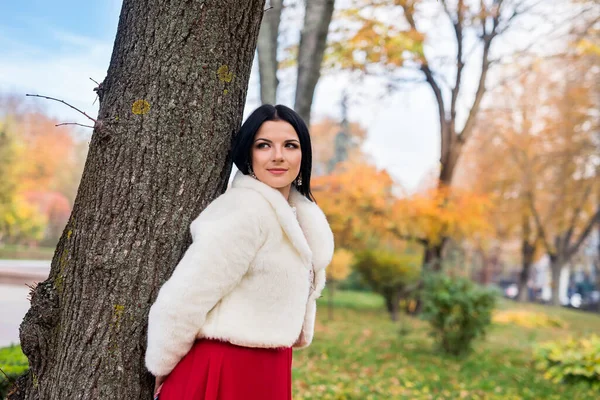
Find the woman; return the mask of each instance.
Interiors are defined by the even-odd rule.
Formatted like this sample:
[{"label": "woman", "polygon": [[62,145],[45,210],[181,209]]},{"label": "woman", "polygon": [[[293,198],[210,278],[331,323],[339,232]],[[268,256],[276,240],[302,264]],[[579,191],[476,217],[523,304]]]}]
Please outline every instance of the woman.
[{"label": "woman", "polygon": [[292,348],[305,348],[312,342],[317,300],[325,284],[325,267],[329,264],[334,250],[333,235],[324,215],[314,201],[310,188],[312,158],[309,132],[301,118],[292,110],[284,106],[263,105],[253,112],[240,129],[233,147],[233,160],[239,170],[230,189],[211,203],[191,225],[192,243],[170,278],[162,287],[149,313],[148,344],[146,355],[146,367],[156,378],[156,388],[161,399],[236,400],[241,399],[280,400],[291,399],[291,374]]}]

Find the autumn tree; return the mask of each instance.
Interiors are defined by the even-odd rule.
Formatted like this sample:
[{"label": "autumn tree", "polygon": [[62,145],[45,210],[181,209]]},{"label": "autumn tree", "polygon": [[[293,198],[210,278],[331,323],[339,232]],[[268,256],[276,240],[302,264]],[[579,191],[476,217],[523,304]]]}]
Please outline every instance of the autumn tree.
[{"label": "autumn tree", "polygon": [[519,293],[519,300],[527,301],[527,285],[535,258],[540,255],[542,250],[540,233],[536,226],[527,196],[535,189],[542,166],[542,157],[539,151],[538,130],[539,120],[545,112],[539,105],[544,96],[543,89],[547,77],[537,71],[535,67],[517,64],[514,68],[508,69],[504,73],[511,74],[513,69],[527,70],[529,73],[521,75],[518,81],[501,87],[493,92],[495,99],[494,103],[484,109],[476,125],[473,140],[466,146],[464,156],[457,174],[457,183],[488,195],[492,204],[489,215],[490,226],[496,239],[506,242],[515,239],[520,242],[521,268],[518,281]]},{"label": "autumn tree", "polygon": [[146,343],[147,313],[162,283],[168,278],[190,241],[189,224],[213,199],[225,190],[231,170],[230,146],[233,135],[240,125],[257,37],[265,1],[209,1],[185,3],[137,0],[124,0],[113,51],[107,75],[98,90],[100,103],[85,167],[71,216],[58,244],[51,266],[50,276],[33,290],[30,308],[20,328],[21,347],[29,360],[30,373],[18,381],[18,388],[10,399],[59,399],[82,398],[146,399],[152,396],[153,378],[145,369],[143,359]]},{"label": "autumn tree", "polygon": [[19,191],[19,186],[22,181],[22,177],[19,166],[25,161],[25,150],[19,142],[13,126],[13,121],[9,115],[5,115],[0,122],[0,245],[8,243],[13,244],[40,240],[43,236],[46,220],[42,214],[31,205],[25,202],[22,195]]},{"label": "autumn tree", "polygon": [[385,171],[365,163],[355,163],[347,162],[339,165],[333,174],[316,177],[311,183],[313,187],[313,193],[327,217],[336,241],[336,247],[350,249],[356,251],[374,246],[390,235],[388,228],[392,208],[395,198],[393,194],[394,182],[390,175]]},{"label": "autumn tree", "polygon": [[[391,86],[421,80],[431,88],[436,103],[441,145],[439,180],[439,187],[451,186],[458,161],[465,145],[473,134],[473,130],[486,90],[486,84],[491,67],[494,62],[492,48],[498,37],[506,33],[520,16],[530,10],[536,1],[486,0],[481,2],[410,0],[358,1],[353,3],[354,7],[345,11],[344,15],[354,28],[343,29],[338,34],[339,39],[332,43],[329,58],[331,65],[338,68],[361,71],[365,74],[386,77]],[[446,238],[442,238],[432,247],[426,247],[424,262],[438,270]],[[433,30],[427,22],[436,19],[435,30],[447,25],[451,30],[452,44],[427,38],[433,35]],[[467,80],[466,70],[476,71],[473,83],[476,89],[471,93],[465,88]],[[446,18],[440,19],[430,13],[435,8]],[[428,45],[432,51],[424,51]],[[442,59],[436,59],[441,53]]]},{"label": "autumn tree", "polygon": [[[316,176],[327,175],[333,171],[340,162],[358,163],[362,165],[367,162],[367,157],[363,152],[361,148],[367,135],[366,131],[360,124],[352,122],[340,123],[331,118],[325,118],[311,125],[311,141],[313,149],[313,174]],[[340,155],[339,147],[343,147],[344,154]],[[338,160],[338,158],[343,158],[343,160]]]},{"label": "autumn tree", "polygon": [[592,195],[599,192],[599,184],[600,165],[597,160],[597,137],[598,117],[590,93],[595,84],[589,81],[590,74],[571,64],[556,84],[547,100],[548,114],[543,135],[546,163],[542,172],[542,190],[528,193],[527,198],[544,247],[550,257],[552,274],[552,300],[554,305],[559,305],[559,288],[558,284],[561,270],[577,252],[588,236],[595,225],[600,222],[600,203]]},{"label": "autumn tree", "polygon": [[561,269],[578,250],[599,217],[594,205],[598,201],[591,195],[597,188],[598,165],[597,161],[598,148],[594,143],[598,122],[594,112],[594,73],[571,59],[568,64],[563,60],[539,60],[527,69],[528,73],[521,76],[517,84],[508,85],[495,91],[495,102],[485,112],[479,128],[487,133],[476,136],[484,138],[467,158],[473,160],[479,175],[472,168],[471,183],[494,196],[499,225],[507,237],[518,237],[521,242],[522,266],[519,281],[520,299],[525,300],[530,269],[535,257],[543,251],[550,255],[553,280],[553,301],[558,305],[558,281]]},{"label": "autumn tree", "polygon": [[328,316],[329,320],[333,320],[333,304],[334,294],[338,283],[348,277],[351,271],[352,265],[354,262],[354,255],[349,249],[340,248],[335,251],[331,262],[327,269],[327,280],[328,284],[327,288],[328,296]]}]

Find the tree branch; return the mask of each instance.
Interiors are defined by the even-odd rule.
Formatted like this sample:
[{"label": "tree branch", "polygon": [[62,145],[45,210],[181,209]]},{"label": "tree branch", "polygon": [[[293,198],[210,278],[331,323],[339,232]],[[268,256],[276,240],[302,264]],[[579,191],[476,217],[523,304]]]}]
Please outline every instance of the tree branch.
[{"label": "tree branch", "polygon": [[573,213],[570,223],[567,230],[565,240],[567,244],[570,243],[571,238],[574,231],[577,220],[589,195],[590,195],[592,188],[590,184],[586,189],[582,197],[581,203],[577,206]]},{"label": "tree branch", "polygon": [[538,230],[538,235],[541,239],[544,244],[544,246],[549,254],[555,254],[547,239],[547,236],[542,223],[539,215],[535,206],[533,196],[530,190],[526,194],[530,204],[530,208],[534,217],[535,222]]},{"label": "tree branch", "polygon": [[495,35],[495,29],[497,28],[502,0],[498,0],[498,4],[496,14],[493,18],[493,25],[491,33],[487,33],[485,19],[482,21],[483,29],[482,39],[483,41],[483,51],[481,69],[481,73],[479,79],[478,86],[473,104],[470,110],[465,124],[459,136],[459,140],[464,143],[468,140],[472,133],[476,117],[479,111],[482,99],[485,92],[485,84],[490,65],[489,56],[491,45]]},{"label": "tree branch", "polygon": [[576,253],[579,248],[588,236],[591,230],[596,223],[600,221],[600,207],[598,207],[595,214],[591,217],[586,226],[584,230],[583,230],[575,244],[571,247],[568,246],[568,242],[566,245],[568,247],[567,256],[569,257]]},{"label": "tree branch", "polygon": [[92,128],[93,130],[94,126],[86,125],[78,123],[68,122],[66,123],[64,123],[56,124],[55,127],[63,126],[68,125],[75,125],[83,127]]},{"label": "tree branch", "polygon": [[442,0],[442,4],[445,11],[453,25],[457,44],[457,48],[456,63],[457,67],[455,83],[454,87],[451,88],[451,100],[450,113],[453,126],[456,116],[456,106],[461,86],[462,73],[465,66],[463,52],[463,35],[464,11],[465,9],[464,4],[464,0],[458,0],[456,20],[454,19],[447,6],[446,0]]},{"label": "tree branch", "polygon": [[96,123],[96,120],[84,112],[77,108],[62,100],[51,97],[41,95],[33,94],[26,94],[26,96],[31,97],[36,97],[43,98],[56,101],[62,103],[75,110],[82,114],[89,119],[95,123]]}]

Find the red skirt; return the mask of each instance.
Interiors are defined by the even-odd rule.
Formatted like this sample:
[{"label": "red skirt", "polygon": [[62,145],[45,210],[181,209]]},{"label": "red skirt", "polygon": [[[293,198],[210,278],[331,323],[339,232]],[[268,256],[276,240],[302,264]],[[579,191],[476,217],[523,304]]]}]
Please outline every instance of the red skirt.
[{"label": "red skirt", "polygon": [[292,400],[291,382],[292,348],[282,348],[272,349],[243,347],[216,340],[201,339],[196,342],[185,357],[178,364],[166,379],[160,393],[159,400]]}]

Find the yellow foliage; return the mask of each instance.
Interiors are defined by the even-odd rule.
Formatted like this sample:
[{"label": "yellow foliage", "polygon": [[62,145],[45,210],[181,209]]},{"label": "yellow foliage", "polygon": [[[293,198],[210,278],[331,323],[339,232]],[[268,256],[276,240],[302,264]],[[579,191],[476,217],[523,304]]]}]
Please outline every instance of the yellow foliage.
[{"label": "yellow foliage", "polygon": [[330,264],[327,269],[327,279],[330,280],[337,280],[337,281],[345,279],[349,275],[351,270],[351,266],[354,261],[354,257],[353,253],[348,250],[344,249],[340,249],[335,251],[333,258]]},{"label": "yellow foliage", "polygon": [[436,245],[445,237],[460,239],[488,231],[489,225],[487,217],[490,204],[488,197],[483,195],[455,188],[444,187],[432,189],[397,201],[394,206],[394,229],[403,236],[426,239],[430,244]]},{"label": "yellow foliage", "polygon": [[331,175],[314,178],[311,184],[317,201],[327,216],[336,239],[336,243],[341,247],[357,249],[365,248],[371,241],[375,241],[387,235],[391,208],[394,200],[392,193],[393,181],[387,172],[370,165],[361,163],[342,163]]},{"label": "yellow foliage", "polygon": [[550,316],[544,313],[534,312],[523,310],[510,310],[508,311],[501,311],[494,313],[492,320],[494,323],[501,324],[513,324],[528,328],[544,328],[548,327],[567,328],[567,324],[559,318]]}]

